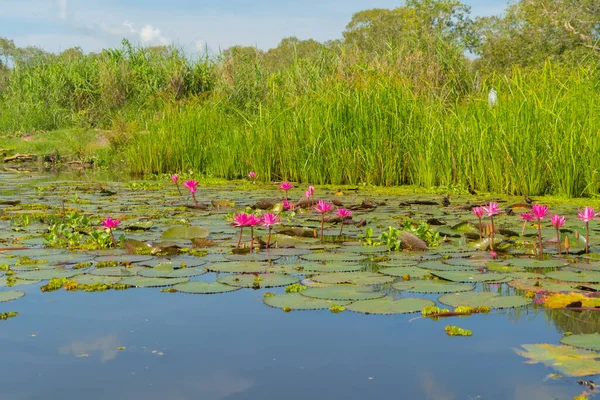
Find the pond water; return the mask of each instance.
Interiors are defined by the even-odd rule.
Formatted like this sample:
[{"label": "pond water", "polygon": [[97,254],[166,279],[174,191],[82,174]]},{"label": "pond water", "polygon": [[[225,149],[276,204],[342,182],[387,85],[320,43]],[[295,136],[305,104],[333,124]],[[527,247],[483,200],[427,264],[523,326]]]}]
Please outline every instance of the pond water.
[{"label": "pond water", "polygon": [[[317,187],[315,196],[353,207],[353,221],[366,220],[366,226],[344,225],[344,240],[335,241],[340,225],[325,223],[326,244],[322,247],[317,238],[274,238],[296,247],[248,254],[234,254],[238,231],[226,219],[227,213],[240,212],[261,199],[275,199],[283,196],[275,184],[230,183],[226,186],[198,187],[198,202],[209,205],[211,200],[232,200],[201,209],[187,207],[193,201],[185,191],[181,197],[170,180],[125,182],[101,180],[95,175],[51,175],[0,170],[0,264],[8,265],[18,281],[10,288],[3,277],[0,293],[22,292],[26,295],[0,304],[0,312],[17,311],[18,316],[0,321],[0,346],[4,367],[0,376],[0,399],[368,399],[376,396],[409,399],[571,399],[585,391],[591,399],[595,392],[579,384],[578,380],[598,381],[599,355],[593,352],[578,377],[552,364],[571,362],[563,358],[533,365],[517,351],[525,344],[549,344],[559,346],[564,333],[593,334],[600,330],[598,311],[550,310],[523,297],[525,283],[514,285],[514,280],[539,280],[567,286],[568,291],[598,288],[596,260],[564,258],[552,247],[546,252],[559,263],[510,264],[514,259],[533,261],[523,243],[532,237],[520,236],[522,224],[515,216],[498,215],[497,225],[518,235],[498,234],[504,245],[497,264],[508,268],[492,272],[489,252],[474,249],[477,239],[465,239],[465,232],[473,232],[477,224],[470,211],[458,207],[490,199],[456,196],[450,206],[413,204],[415,200],[441,200],[440,196],[387,196],[364,190],[338,192]],[[156,245],[170,228],[187,225],[201,227],[216,245],[177,255],[133,255],[125,249],[94,249],[87,234],[79,238],[85,250],[48,249],[47,231],[52,224],[69,222],[71,230],[90,233],[106,216],[122,220],[114,235]],[[378,234],[390,225],[399,226],[402,215],[418,222],[435,219],[444,224],[433,226],[448,240],[425,252],[386,252],[356,243],[369,227]],[[350,301],[353,296],[383,296],[391,301],[410,298],[428,300],[450,310],[455,300],[439,296],[463,296],[474,291],[503,297],[489,313],[433,319],[421,317],[422,304],[383,308],[369,300]],[[40,291],[53,275],[82,283],[105,282],[155,286],[93,292],[70,290]],[[282,228],[320,229],[320,215],[300,211],[295,214],[281,213]],[[263,303],[279,296],[301,297],[320,310],[283,310]],[[589,273],[590,282],[552,279],[555,272]],[[300,280],[314,292],[310,295],[285,293],[285,287]],[[431,289],[415,278],[421,269],[434,276],[441,289]],[[193,247],[179,232],[167,241],[178,252]],[[454,325],[473,331],[470,337],[447,336],[445,325]],[[230,272],[252,271],[247,281],[227,278]],[[345,305],[346,310],[335,314],[318,302]],[[187,281],[224,282],[217,286],[189,287]],[[219,290],[232,290],[214,294],[190,294],[183,291]],[[340,287],[348,292],[318,291],[321,286]],[[404,274],[390,268],[406,268],[412,278],[403,281]],[[294,187],[289,196],[298,199],[304,191]],[[574,208],[559,206],[573,220]],[[89,217],[89,221],[73,218],[73,212]],[[577,240],[573,237],[573,252],[581,252]],[[373,202],[372,208],[361,207],[364,199]],[[181,278],[177,271],[197,269]],[[126,225],[144,228],[125,232]],[[165,286],[183,290],[164,292]],[[544,235],[551,236],[551,227],[545,227]],[[576,230],[576,221],[564,228]],[[256,232],[265,239],[265,228]],[[394,314],[378,315],[391,308]],[[536,232],[530,226],[526,235]]]}]

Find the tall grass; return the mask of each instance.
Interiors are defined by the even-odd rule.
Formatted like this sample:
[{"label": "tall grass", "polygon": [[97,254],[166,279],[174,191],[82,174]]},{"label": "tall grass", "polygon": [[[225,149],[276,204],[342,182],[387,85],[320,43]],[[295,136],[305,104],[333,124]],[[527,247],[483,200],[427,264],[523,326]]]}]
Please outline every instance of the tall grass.
[{"label": "tall grass", "polygon": [[[299,93],[273,86],[253,112],[240,111],[223,97],[166,109],[162,118],[150,124],[150,134],[137,136],[130,144],[127,154],[132,172],[143,173],[192,170],[227,178],[239,178],[252,169],[265,179],[338,184],[355,184],[361,182],[379,185],[415,184],[423,186],[470,185],[479,190],[511,194],[559,194],[571,197],[597,194],[600,182],[600,95],[597,85],[597,71],[583,68],[558,73],[550,63],[541,70],[526,72],[515,70],[511,77],[493,76],[483,82],[480,89],[451,102],[436,96],[419,93],[404,79],[375,71],[357,72],[343,79],[333,75],[315,80],[309,88]],[[499,92],[499,104],[493,108],[487,104],[487,93],[492,86]]]}]

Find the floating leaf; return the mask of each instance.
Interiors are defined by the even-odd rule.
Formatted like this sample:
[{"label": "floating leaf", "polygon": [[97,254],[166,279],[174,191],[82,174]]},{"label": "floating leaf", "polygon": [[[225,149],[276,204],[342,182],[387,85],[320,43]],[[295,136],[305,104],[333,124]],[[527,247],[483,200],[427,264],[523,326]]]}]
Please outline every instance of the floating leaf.
[{"label": "floating leaf", "polygon": [[14,276],[18,279],[31,280],[48,280],[54,278],[70,278],[77,275],[82,274],[82,272],[77,270],[73,270],[61,268],[55,268],[57,269],[35,271],[31,271],[19,273]]},{"label": "floating leaf", "polygon": [[137,276],[125,278],[119,283],[125,285],[137,287],[164,287],[182,283],[186,282],[190,279],[184,278],[156,278]]},{"label": "floating leaf", "polygon": [[242,288],[215,282],[210,283],[202,281],[194,281],[175,285],[172,288],[180,292],[195,294],[213,294],[229,292],[239,290]]},{"label": "floating leaf", "polygon": [[24,296],[25,294],[24,292],[20,291],[6,291],[4,292],[0,292],[0,302],[9,302],[20,298]]},{"label": "floating leaf", "polygon": [[333,286],[309,288],[299,293],[302,295],[308,297],[321,299],[338,301],[343,300],[352,301],[381,298],[385,296],[386,293],[374,291],[370,288],[345,285],[335,285]]},{"label": "floating leaf", "polygon": [[391,276],[400,277],[408,275],[412,278],[416,278],[419,279],[425,276],[430,274],[430,271],[417,267],[394,267],[390,268],[380,269],[379,273]]},{"label": "floating leaf", "polygon": [[199,276],[204,274],[208,271],[202,267],[196,268],[175,268],[171,267],[161,268],[160,265],[156,267],[151,269],[144,269],[138,272],[138,276],[148,277],[171,278],[191,277],[195,276]]},{"label": "floating leaf", "polygon": [[392,277],[370,272],[354,272],[350,273],[331,273],[313,276],[311,279],[317,282],[331,284],[346,283],[358,285],[368,285],[383,284],[393,282],[395,278]]},{"label": "floating leaf", "polygon": [[111,285],[119,283],[122,279],[120,277],[110,276],[99,276],[91,275],[85,274],[87,275],[82,275],[76,276],[70,279],[80,284],[84,284],[91,285],[98,284]]},{"label": "floating leaf", "polygon": [[277,274],[264,274],[257,276],[250,274],[233,274],[235,275],[230,275],[219,278],[217,281],[221,283],[237,287],[260,288],[266,288],[282,286],[286,286],[298,282],[298,278],[293,277],[289,275]]},{"label": "floating leaf", "polygon": [[330,300],[317,299],[304,296],[298,293],[291,293],[289,294],[285,294],[273,296],[265,297],[263,301],[266,305],[277,308],[284,309],[288,308],[292,310],[309,310],[328,309],[334,304],[345,306],[350,303],[346,301],[341,303]]},{"label": "floating leaf", "polygon": [[495,273],[479,273],[476,271],[466,272],[468,271],[435,271],[431,274],[438,277],[449,281],[458,282],[497,282],[501,281],[507,277],[507,274]]},{"label": "floating leaf", "polygon": [[101,276],[112,276],[129,277],[137,275],[138,272],[146,268],[140,267],[127,267],[129,268],[123,267],[118,266],[116,267],[110,267],[95,269],[89,272],[89,274]]},{"label": "floating leaf", "polygon": [[411,280],[409,281],[394,283],[393,287],[399,290],[420,293],[453,293],[475,290],[475,285],[466,283],[453,283],[441,281],[429,280]]},{"label": "floating leaf", "polygon": [[382,298],[377,299],[357,301],[347,306],[346,309],[355,312],[371,314],[399,314],[419,312],[424,308],[430,306],[435,305],[435,303],[429,300],[410,298],[406,298],[395,300],[390,295]]},{"label": "floating leaf", "polygon": [[550,278],[562,281],[573,282],[579,282],[600,283],[600,272],[588,271],[575,272],[573,271],[566,271],[556,271],[550,272],[546,275]]},{"label": "floating leaf", "polygon": [[595,333],[593,334],[580,334],[565,336],[560,340],[563,344],[579,348],[596,351],[600,351],[600,333]]},{"label": "floating leaf", "polygon": [[439,297],[438,302],[455,307],[462,306],[467,306],[475,308],[479,306],[487,306],[491,308],[508,308],[525,306],[532,303],[532,300],[519,296],[503,296],[497,293],[485,292],[465,292],[459,293],[446,294]]},{"label": "floating leaf", "polygon": [[227,260],[243,262],[261,262],[274,261],[280,258],[282,256],[278,256],[268,253],[260,253],[262,254],[254,253],[248,254],[238,254],[226,255],[224,256]]},{"label": "floating leaf", "polygon": [[196,238],[205,238],[209,235],[209,231],[205,228],[197,226],[191,226],[187,227],[183,226],[176,226],[169,229],[163,233],[162,238],[165,239],[185,239],[190,240]]},{"label": "floating leaf", "polygon": [[333,253],[323,252],[319,252],[315,253],[299,256],[303,259],[310,261],[318,261],[327,262],[331,261],[346,262],[357,262],[362,261],[366,259],[366,257],[359,255],[350,253],[350,254]]},{"label": "floating leaf", "polygon": [[266,272],[269,265],[268,263],[250,262],[227,262],[223,263],[219,263],[209,264],[204,267],[211,271],[223,273],[257,273]]},{"label": "floating leaf", "polygon": [[577,349],[569,346],[564,346],[548,344],[523,344],[524,351],[519,350],[515,350],[518,355],[529,359],[528,363],[532,364],[541,363],[547,366],[555,369],[564,375],[579,377],[600,374],[600,353]]},{"label": "floating leaf", "polygon": [[541,260],[527,259],[511,259],[513,260],[508,260],[509,264],[516,267],[531,268],[558,268],[563,267],[568,265],[568,263],[564,261],[558,260],[545,260],[539,261]]}]

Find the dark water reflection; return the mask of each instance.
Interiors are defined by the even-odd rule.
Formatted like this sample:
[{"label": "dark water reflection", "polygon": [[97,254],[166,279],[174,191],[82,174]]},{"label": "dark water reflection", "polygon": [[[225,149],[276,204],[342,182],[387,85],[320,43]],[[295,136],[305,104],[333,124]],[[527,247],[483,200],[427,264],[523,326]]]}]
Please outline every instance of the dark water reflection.
[{"label": "dark water reflection", "polygon": [[[228,294],[207,296],[162,293],[154,288],[98,293],[69,293],[62,291],[42,294],[36,287],[27,289],[28,295],[8,308],[22,313],[18,318],[0,323],[0,348],[4,365],[0,380],[0,399],[364,399],[377,397],[411,399],[514,399],[523,400],[569,399],[582,391],[575,379],[543,380],[552,370],[543,366],[527,364],[511,350],[525,343],[558,343],[561,335],[549,320],[557,322],[561,330],[577,331],[571,326],[584,326],[562,313],[525,310],[439,321],[415,319],[416,315],[376,316],[346,312],[336,315],[323,311],[285,313],[262,305],[262,291],[244,290]],[[445,335],[443,328],[448,322],[474,331],[472,338],[452,338]]]}]

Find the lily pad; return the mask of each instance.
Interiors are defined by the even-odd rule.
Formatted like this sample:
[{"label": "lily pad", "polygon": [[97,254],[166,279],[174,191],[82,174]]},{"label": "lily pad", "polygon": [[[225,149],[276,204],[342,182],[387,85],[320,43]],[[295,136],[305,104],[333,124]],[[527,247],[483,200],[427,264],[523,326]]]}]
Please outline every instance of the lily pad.
[{"label": "lily pad", "polygon": [[496,273],[479,273],[476,271],[433,271],[432,274],[436,276],[449,281],[458,282],[496,282],[504,280],[507,276],[506,274]]},{"label": "lily pad", "polygon": [[264,303],[269,306],[282,309],[301,310],[310,310],[327,309],[334,304],[344,306],[350,303],[347,301],[338,301],[318,299],[307,297],[297,293],[286,294],[278,295],[264,298]]},{"label": "lily pad", "polygon": [[262,253],[252,253],[250,254],[230,254],[223,256],[228,260],[232,261],[247,262],[266,262],[275,261],[282,256],[277,256],[272,254]]},{"label": "lily pad", "polygon": [[563,344],[579,348],[596,351],[600,351],[600,333],[595,333],[593,334],[578,334],[567,336],[565,336],[560,340]]},{"label": "lily pad", "polygon": [[20,291],[7,291],[5,292],[0,292],[0,302],[9,302],[20,298],[24,296],[25,294],[24,292]]},{"label": "lily pad", "polygon": [[579,291],[575,289],[576,283],[558,282],[551,281],[544,279],[527,279],[515,279],[508,283],[508,285],[517,289],[528,291],[539,291],[539,290],[551,292],[562,292]]},{"label": "lily pad", "polygon": [[579,282],[600,283],[600,272],[590,271],[584,271],[578,272],[570,271],[566,271],[556,271],[550,272],[546,275],[550,278],[562,281],[573,282]]},{"label": "lily pad", "polygon": [[190,282],[174,285],[172,288],[180,292],[194,294],[213,294],[229,292],[236,291],[241,289],[241,287],[237,287],[216,282],[212,282],[210,283],[202,281],[192,281]]},{"label": "lily pad", "polygon": [[341,262],[357,262],[361,261],[366,260],[367,257],[352,253],[345,254],[339,253],[318,252],[316,253],[308,254],[300,256],[301,258],[309,261],[313,261],[330,262],[334,261]]},{"label": "lily pad", "polygon": [[188,278],[163,278],[147,277],[135,276],[133,277],[124,278],[120,283],[126,285],[137,287],[165,287],[190,281]]},{"label": "lily pad", "polygon": [[197,226],[191,226],[187,227],[183,226],[176,226],[178,227],[173,227],[164,232],[162,236],[163,239],[185,239],[190,240],[196,238],[205,238],[209,235],[209,231],[205,228]]},{"label": "lily pad", "polygon": [[122,267],[116,266],[118,267],[110,267],[95,269],[89,272],[89,274],[101,276],[110,276],[129,277],[137,275],[138,272],[146,268],[140,267]]},{"label": "lily pad", "polygon": [[436,260],[434,261],[429,261],[421,263],[418,266],[423,269],[428,269],[432,271],[460,271],[473,270],[474,268],[469,266],[461,265],[453,265],[445,263],[440,260]]},{"label": "lily pad", "polygon": [[394,288],[398,290],[419,293],[452,293],[470,291],[475,289],[475,285],[467,283],[455,283],[431,280],[412,280],[410,281],[398,282],[393,285]]},{"label": "lily pad", "polygon": [[356,312],[370,314],[399,314],[419,312],[426,307],[436,305],[433,301],[423,299],[409,298],[404,298],[396,300],[390,296],[377,299],[357,301],[347,306],[346,309]]},{"label": "lily pad", "polygon": [[359,271],[363,268],[362,266],[350,263],[337,262],[322,264],[324,263],[308,263],[302,262],[295,264],[285,264],[275,265],[271,268],[282,268],[282,270],[288,270],[288,273],[324,273],[347,272],[355,272]]},{"label": "lily pad", "polygon": [[108,262],[112,263],[114,262],[122,264],[139,263],[145,262],[153,259],[152,256],[139,255],[127,254],[121,255],[114,255],[100,256],[94,259],[94,263],[104,262]]},{"label": "lily pad", "polygon": [[430,274],[431,271],[426,270],[418,267],[395,267],[391,268],[380,269],[379,273],[391,276],[400,277],[408,275],[412,278],[421,278],[425,276]]},{"label": "lily pad", "polygon": [[218,279],[217,282],[238,287],[245,287],[252,288],[250,287],[266,288],[282,286],[286,286],[298,282],[298,278],[288,275],[272,273],[273,274],[262,274],[258,276],[250,274],[237,274],[225,276]]},{"label": "lily pad", "polygon": [[101,284],[110,285],[120,283],[121,279],[120,277],[110,276],[100,276],[85,274],[86,275],[81,275],[73,277],[72,280],[80,284],[86,284],[90,285],[97,284]]},{"label": "lily pad", "polygon": [[16,274],[15,278],[19,279],[28,280],[49,280],[53,278],[70,278],[74,276],[82,274],[82,271],[66,269],[62,268],[56,268],[56,269],[33,271],[29,271]]},{"label": "lily pad", "polygon": [[269,264],[265,263],[253,262],[227,262],[223,263],[219,263],[209,264],[204,267],[209,270],[214,272],[225,273],[257,273],[266,272]]},{"label": "lily pad", "polygon": [[526,344],[522,346],[524,350],[515,350],[517,354],[528,359],[528,363],[532,364],[541,363],[546,366],[554,368],[564,375],[579,377],[600,374],[600,353],[577,349],[569,346],[564,346],[548,344]]},{"label": "lily pad", "polygon": [[[14,283],[10,286],[11,287],[22,285],[37,284],[41,282],[40,280],[31,280],[15,279]],[[1,278],[0,281],[0,287],[9,287],[6,281],[6,278]]]},{"label": "lily pad", "polygon": [[446,294],[439,297],[438,302],[454,307],[463,306],[475,307],[482,306],[488,306],[491,308],[508,308],[519,307],[531,304],[533,300],[518,296],[503,296],[497,293],[485,292],[465,292],[459,293]]},{"label": "lily pad", "polygon": [[330,273],[313,276],[311,279],[320,283],[333,284],[346,283],[358,285],[368,285],[383,284],[392,282],[396,279],[390,276],[386,276],[381,274],[369,272],[353,272],[349,273]]},{"label": "lily pad", "polygon": [[568,265],[568,263],[564,261],[558,260],[545,260],[539,261],[541,260],[527,259],[511,259],[513,260],[508,260],[509,264],[516,267],[531,268],[558,268],[563,267]]},{"label": "lily pad", "polygon": [[373,290],[367,287],[344,285],[336,285],[332,286],[307,288],[299,293],[303,296],[320,299],[338,301],[344,300],[351,301],[363,300],[380,298],[385,296],[384,292],[373,291]]}]

